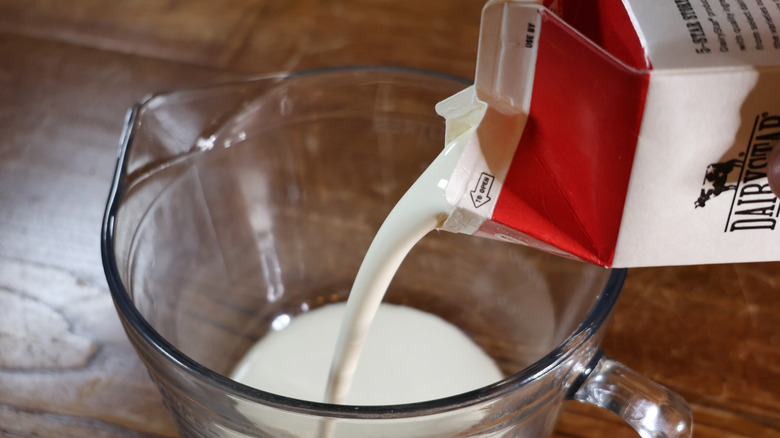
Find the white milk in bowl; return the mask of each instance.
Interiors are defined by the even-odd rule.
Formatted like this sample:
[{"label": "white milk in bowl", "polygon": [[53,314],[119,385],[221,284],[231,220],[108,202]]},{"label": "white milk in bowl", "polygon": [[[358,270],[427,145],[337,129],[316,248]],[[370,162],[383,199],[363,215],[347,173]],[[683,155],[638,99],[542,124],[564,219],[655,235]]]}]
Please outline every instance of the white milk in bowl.
[{"label": "white milk in bowl", "polygon": [[[360,365],[355,372],[350,391],[343,402],[352,405],[379,405],[408,403],[437,399],[488,385],[501,379],[502,374],[491,358],[460,330],[437,316],[410,307],[384,303],[380,306],[373,320],[370,331],[360,354]],[[232,377],[242,383],[274,393],[309,401],[324,401],[329,370],[346,304],[336,303],[312,310],[293,318],[289,325],[281,331],[273,332],[261,339],[247,354],[237,366]]]}]

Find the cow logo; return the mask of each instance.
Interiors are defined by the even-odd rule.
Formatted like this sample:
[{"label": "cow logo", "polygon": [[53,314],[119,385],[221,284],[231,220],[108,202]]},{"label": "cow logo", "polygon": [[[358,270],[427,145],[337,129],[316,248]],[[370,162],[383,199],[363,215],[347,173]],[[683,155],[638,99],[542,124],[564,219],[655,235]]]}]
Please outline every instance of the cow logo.
[{"label": "cow logo", "polygon": [[747,230],[774,230],[780,213],[780,204],[770,188],[767,179],[768,156],[774,146],[780,139],[780,116],[763,113],[755,119],[750,136],[744,151],[739,153],[737,157],[721,162],[709,164],[706,169],[700,193],[694,204],[694,208],[709,207],[715,197],[730,198],[730,202],[717,201],[718,208],[725,208],[725,204],[729,205],[726,215],[724,232],[733,232]]},{"label": "cow logo", "polygon": [[[737,168],[741,170],[745,161],[738,159],[732,159],[725,162],[719,163],[713,163],[708,166],[706,171],[699,198],[695,202],[695,208],[704,207],[708,200],[719,195],[724,192],[737,189],[739,183],[728,183],[729,176]],[[740,156],[744,155],[742,152]]]}]

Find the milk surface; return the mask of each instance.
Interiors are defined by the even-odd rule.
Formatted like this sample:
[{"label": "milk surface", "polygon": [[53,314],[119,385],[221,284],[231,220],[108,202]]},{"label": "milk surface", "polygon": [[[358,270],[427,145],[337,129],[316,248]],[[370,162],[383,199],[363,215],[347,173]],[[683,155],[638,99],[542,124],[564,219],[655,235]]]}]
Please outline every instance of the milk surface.
[{"label": "milk surface", "polygon": [[[500,380],[503,375],[492,360],[460,330],[437,316],[410,307],[383,303],[378,309],[360,356],[360,364],[355,373],[351,390],[343,402],[354,405],[401,404],[435,399],[472,390]],[[346,309],[345,302],[325,306],[294,317],[286,328],[272,332],[260,340],[237,365],[232,378],[244,384],[274,393],[309,401],[324,401],[324,391],[340,325]]]}]

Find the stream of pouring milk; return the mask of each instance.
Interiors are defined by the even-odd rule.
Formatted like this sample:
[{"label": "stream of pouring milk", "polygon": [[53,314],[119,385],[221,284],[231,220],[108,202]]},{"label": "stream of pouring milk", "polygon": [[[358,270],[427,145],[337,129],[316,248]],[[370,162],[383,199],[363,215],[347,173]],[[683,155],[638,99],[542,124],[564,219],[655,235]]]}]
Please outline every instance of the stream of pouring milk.
[{"label": "stream of pouring milk", "polygon": [[462,152],[466,139],[471,136],[465,135],[449,143],[439,155],[407,191],[390,212],[375,236],[364,258],[351,289],[334,354],[326,389],[325,400],[331,403],[343,403],[346,399],[365,340],[388,286],[405,257],[415,244],[429,232],[435,229],[443,223],[453,208],[446,200],[445,193],[447,182]]},{"label": "stream of pouring milk", "polygon": [[[295,317],[286,329],[268,334],[253,347],[236,367],[232,376],[235,380],[264,390],[297,398],[341,404],[394,404],[428,400],[456,394],[481,387],[501,379],[503,375],[494,362],[460,330],[438,317],[409,307],[382,304],[383,297],[395,273],[411,248],[429,232],[441,225],[453,208],[445,199],[445,187],[469,135],[464,135],[450,142],[392,209],[372,241],[353,284],[347,304],[329,305]],[[356,380],[354,393],[350,392],[352,381]]]}]

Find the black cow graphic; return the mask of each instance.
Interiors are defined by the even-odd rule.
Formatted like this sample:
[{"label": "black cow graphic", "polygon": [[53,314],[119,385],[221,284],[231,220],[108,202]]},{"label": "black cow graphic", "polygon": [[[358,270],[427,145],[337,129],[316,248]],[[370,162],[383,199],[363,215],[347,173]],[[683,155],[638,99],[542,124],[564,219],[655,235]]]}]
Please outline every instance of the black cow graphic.
[{"label": "black cow graphic", "polygon": [[736,158],[722,163],[713,163],[708,166],[704,178],[703,185],[710,183],[712,187],[708,189],[702,188],[699,197],[695,202],[695,208],[704,207],[707,201],[712,198],[719,195],[725,191],[737,189],[737,183],[729,184],[727,182],[729,174],[737,167],[741,168],[745,162]]}]

